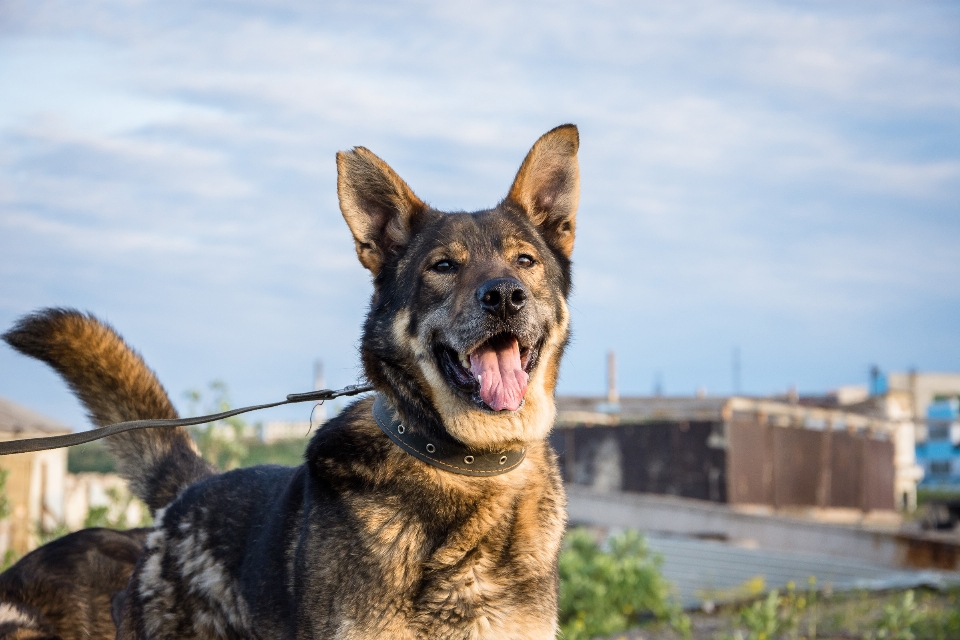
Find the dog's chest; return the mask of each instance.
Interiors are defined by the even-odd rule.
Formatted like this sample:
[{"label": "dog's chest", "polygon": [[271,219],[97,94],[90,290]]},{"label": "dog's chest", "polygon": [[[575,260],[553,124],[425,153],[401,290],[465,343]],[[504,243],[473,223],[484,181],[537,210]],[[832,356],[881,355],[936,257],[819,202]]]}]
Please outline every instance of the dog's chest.
[{"label": "dog's chest", "polygon": [[433,566],[425,572],[422,582],[408,593],[405,604],[394,609],[391,615],[375,620],[361,616],[341,627],[341,638],[353,640],[363,638],[385,637],[422,640],[428,638],[467,640],[501,640],[505,638],[516,640],[544,640],[556,638],[554,595],[548,583],[542,583],[543,590],[527,589],[528,585],[516,580],[525,571],[512,563],[499,564],[495,556],[478,549],[462,561],[451,566]]},{"label": "dog's chest", "polygon": [[[555,637],[556,595],[555,562],[563,525],[562,517],[538,517],[536,506],[515,495],[479,504],[467,519],[447,528],[416,518],[398,518],[381,502],[366,503],[354,511],[365,524],[367,557],[380,558],[380,595],[371,599],[380,611],[353,611],[342,638],[385,637],[486,639],[491,638],[551,638]],[[527,517],[518,516],[517,508],[526,513]]]},{"label": "dog's chest", "polygon": [[[494,527],[487,535],[475,540],[468,535],[438,549],[425,564],[420,589],[413,602],[414,617],[427,637],[454,637],[475,639],[498,638],[553,638],[555,634],[554,622],[555,618],[556,584],[551,571],[553,559],[527,554],[523,533],[518,533],[515,527]],[[542,530],[545,540],[555,537]]]}]

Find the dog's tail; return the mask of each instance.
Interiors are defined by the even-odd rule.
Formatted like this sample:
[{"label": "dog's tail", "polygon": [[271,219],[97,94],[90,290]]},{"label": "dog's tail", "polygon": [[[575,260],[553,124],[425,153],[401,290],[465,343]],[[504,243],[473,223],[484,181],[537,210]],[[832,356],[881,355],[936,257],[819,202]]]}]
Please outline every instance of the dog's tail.
[{"label": "dog's tail", "polygon": [[[50,308],[24,316],[2,338],[19,352],[45,362],[58,372],[85,406],[92,422],[99,427],[129,420],[176,418],[177,414],[164,388],[139,355],[110,327],[92,316],[70,309]],[[188,485],[216,471],[199,456],[192,439],[183,427],[133,430],[106,438],[107,446],[118,460],[119,474],[128,480],[131,490],[154,511],[166,506]]]}]

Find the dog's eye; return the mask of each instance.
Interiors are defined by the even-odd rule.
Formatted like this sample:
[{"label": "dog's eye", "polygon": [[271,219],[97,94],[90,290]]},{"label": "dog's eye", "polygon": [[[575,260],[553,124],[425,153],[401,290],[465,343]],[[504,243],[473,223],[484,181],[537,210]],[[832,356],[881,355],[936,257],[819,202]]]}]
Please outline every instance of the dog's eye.
[{"label": "dog's eye", "polygon": [[433,270],[440,273],[451,273],[456,271],[456,265],[453,261],[444,259],[439,261],[432,266]]},{"label": "dog's eye", "polygon": [[525,254],[521,254],[516,260],[516,264],[520,267],[524,268],[531,267],[535,263],[534,259],[530,256]]}]

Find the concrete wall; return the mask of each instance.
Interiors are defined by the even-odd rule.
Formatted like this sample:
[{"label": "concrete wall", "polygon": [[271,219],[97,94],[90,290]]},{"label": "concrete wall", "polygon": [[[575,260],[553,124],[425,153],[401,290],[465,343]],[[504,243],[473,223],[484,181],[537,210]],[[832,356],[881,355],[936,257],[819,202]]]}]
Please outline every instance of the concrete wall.
[{"label": "concrete wall", "polygon": [[127,528],[139,526],[149,513],[144,504],[132,498],[125,480],[116,474],[88,473],[66,474],[64,491],[64,522],[72,530],[82,529],[90,509],[97,507],[109,507],[108,518],[116,523],[122,515]]},{"label": "concrete wall", "polygon": [[11,514],[0,526],[0,558],[9,548],[18,554],[24,554],[37,545],[37,535],[41,528],[52,529],[63,519],[63,492],[67,461],[67,454],[65,448],[45,451],[12,455],[0,457],[0,467],[8,472],[5,491]]}]

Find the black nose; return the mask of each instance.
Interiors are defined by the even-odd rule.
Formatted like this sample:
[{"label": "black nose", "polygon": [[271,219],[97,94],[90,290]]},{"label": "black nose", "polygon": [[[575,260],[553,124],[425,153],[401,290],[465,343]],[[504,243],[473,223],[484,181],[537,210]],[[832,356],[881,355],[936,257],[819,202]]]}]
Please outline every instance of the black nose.
[{"label": "black nose", "polygon": [[505,318],[517,314],[524,306],[527,299],[527,293],[522,283],[513,278],[496,278],[483,283],[477,290],[477,297],[482,307],[487,311],[495,315]]}]

